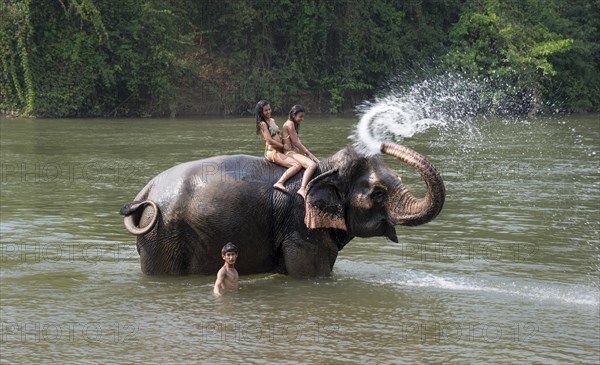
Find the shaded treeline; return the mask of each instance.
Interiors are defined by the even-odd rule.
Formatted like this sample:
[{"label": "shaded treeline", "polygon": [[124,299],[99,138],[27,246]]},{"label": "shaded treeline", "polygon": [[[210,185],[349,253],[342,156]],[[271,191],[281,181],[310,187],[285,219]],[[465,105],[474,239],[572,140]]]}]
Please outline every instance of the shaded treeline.
[{"label": "shaded treeline", "polygon": [[578,0],[320,0],[44,0],[3,0],[0,11],[0,50],[2,72],[0,78],[0,109],[7,113],[47,117],[93,116],[160,116],[182,114],[207,114],[238,115],[248,113],[259,99],[270,99],[276,111],[283,112],[294,103],[301,102],[313,112],[350,112],[358,103],[373,96],[389,80],[395,77],[395,82],[414,82],[425,73],[457,73],[492,85],[486,105],[501,104],[510,99],[518,107],[510,110],[516,113],[547,111],[598,111],[600,104],[600,1]]}]

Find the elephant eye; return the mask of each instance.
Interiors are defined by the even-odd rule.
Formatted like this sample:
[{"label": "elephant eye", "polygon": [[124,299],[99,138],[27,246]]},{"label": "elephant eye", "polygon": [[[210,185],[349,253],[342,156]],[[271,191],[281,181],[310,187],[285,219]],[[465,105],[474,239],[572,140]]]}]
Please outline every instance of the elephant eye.
[{"label": "elephant eye", "polygon": [[379,203],[383,202],[383,201],[385,198],[386,193],[384,189],[377,187],[373,189],[373,190],[371,193],[371,197],[374,202]]}]

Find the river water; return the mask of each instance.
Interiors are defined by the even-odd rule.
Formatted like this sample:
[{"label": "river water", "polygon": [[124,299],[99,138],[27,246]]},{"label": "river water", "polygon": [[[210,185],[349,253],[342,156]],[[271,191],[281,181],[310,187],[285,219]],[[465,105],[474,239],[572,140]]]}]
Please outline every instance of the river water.
[{"label": "river water", "polygon": [[[1,120],[1,363],[375,363],[491,363],[597,364],[599,359],[600,182],[599,178],[600,130],[598,114],[529,119],[480,119],[432,128],[405,139],[403,143],[428,157],[443,172],[448,196],[443,211],[432,223],[417,227],[397,227],[400,244],[381,238],[355,239],[340,252],[332,277],[302,281],[273,273],[240,277],[240,290],[217,301],[212,294],[213,276],[153,277],[142,275],[133,237],[127,233],[118,212],[154,175],[176,164],[219,154],[261,154],[264,146],[254,132],[254,119],[166,120]],[[358,119],[307,115],[300,135],[316,156],[326,157],[348,144]],[[417,174],[386,156],[385,160],[417,195],[425,190]]]}]

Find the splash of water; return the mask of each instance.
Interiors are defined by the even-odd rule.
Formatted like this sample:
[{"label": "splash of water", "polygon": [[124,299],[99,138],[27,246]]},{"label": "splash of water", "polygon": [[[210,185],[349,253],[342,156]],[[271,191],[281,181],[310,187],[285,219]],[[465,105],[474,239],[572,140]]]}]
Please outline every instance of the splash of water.
[{"label": "splash of water", "polygon": [[409,138],[433,128],[445,128],[454,124],[460,123],[465,126],[468,133],[477,134],[477,131],[472,129],[468,122],[473,116],[478,115],[481,109],[480,102],[485,83],[467,79],[459,75],[447,74],[427,79],[406,88],[393,86],[385,95],[378,97],[373,101],[361,104],[357,109],[360,119],[353,134],[349,137],[354,140],[355,147],[369,155],[378,153],[381,143],[386,142],[402,143],[405,138]]}]

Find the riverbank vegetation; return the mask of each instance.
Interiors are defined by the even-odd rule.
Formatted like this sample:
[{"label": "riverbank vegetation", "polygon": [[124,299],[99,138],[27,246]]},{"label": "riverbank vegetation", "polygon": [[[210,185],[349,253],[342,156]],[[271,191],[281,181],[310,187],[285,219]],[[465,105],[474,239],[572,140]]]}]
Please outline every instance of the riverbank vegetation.
[{"label": "riverbank vegetation", "polygon": [[[302,102],[313,112],[337,113],[350,111],[361,102],[372,97],[390,80],[411,74],[415,79],[426,73],[457,73],[490,85],[483,112],[538,113],[600,111],[600,2],[596,0],[417,0],[413,1],[375,0],[298,1],[280,0],[118,0],[4,0],[0,6],[0,110],[8,114],[45,117],[171,116],[189,114],[243,115],[250,113],[257,100],[269,99],[277,112],[285,112],[293,103]],[[508,110],[497,105],[515,105]],[[405,82],[415,82],[406,76]]]}]

